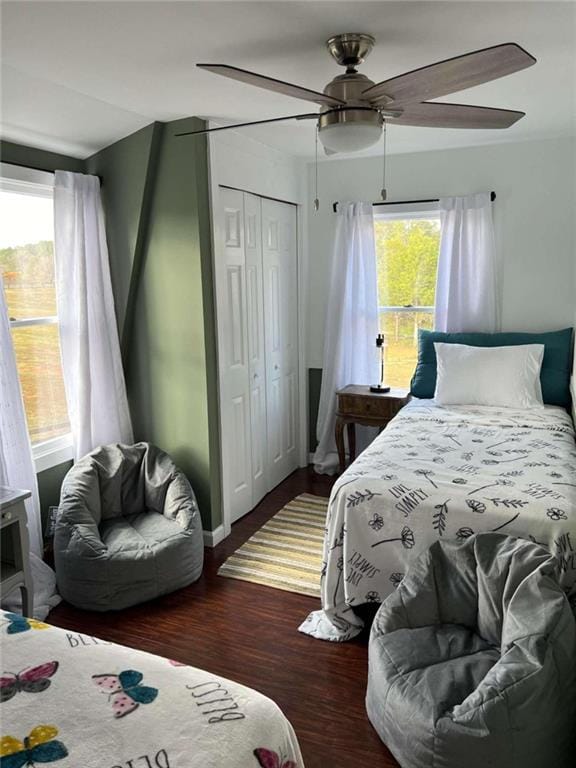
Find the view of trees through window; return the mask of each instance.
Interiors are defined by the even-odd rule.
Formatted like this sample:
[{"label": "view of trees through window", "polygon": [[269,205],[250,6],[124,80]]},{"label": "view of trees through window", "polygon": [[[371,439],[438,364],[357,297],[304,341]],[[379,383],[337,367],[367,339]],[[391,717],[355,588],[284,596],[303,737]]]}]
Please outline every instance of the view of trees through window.
[{"label": "view of trees through window", "polygon": [[375,222],[375,231],[378,277],[378,296],[380,312],[380,328],[385,337],[385,378],[388,386],[408,388],[417,360],[417,338],[419,328],[431,329],[433,325],[436,277],[440,236],[440,218],[432,213],[425,217],[417,216],[406,218],[376,217]]},{"label": "view of trees through window", "polygon": [[3,280],[29,432],[33,445],[70,432],[62,375],[57,319],[54,274],[52,198],[50,194],[24,194],[1,188],[0,193],[0,212],[3,224],[0,239],[0,270]]}]

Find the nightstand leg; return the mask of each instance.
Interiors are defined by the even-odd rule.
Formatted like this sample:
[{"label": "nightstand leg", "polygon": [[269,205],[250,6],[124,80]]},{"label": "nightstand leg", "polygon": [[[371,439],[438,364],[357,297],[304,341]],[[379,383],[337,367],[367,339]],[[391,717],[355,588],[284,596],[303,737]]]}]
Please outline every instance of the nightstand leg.
[{"label": "nightstand leg", "polygon": [[336,421],[335,430],[335,440],[338,453],[339,461],[339,465],[340,473],[343,473],[345,470],[345,452],[343,431],[344,429],[344,423],[341,419],[337,417]]},{"label": "nightstand leg", "polygon": [[25,586],[20,586],[21,597],[22,603],[22,615],[25,617],[32,617],[32,612],[31,597],[30,590]]},{"label": "nightstand leg", "polygon": [[350,422],[347,426],[348,437],[349,451],[349,458],[351,463],[355,460],[356,454],[355,426],[354,422]]}]

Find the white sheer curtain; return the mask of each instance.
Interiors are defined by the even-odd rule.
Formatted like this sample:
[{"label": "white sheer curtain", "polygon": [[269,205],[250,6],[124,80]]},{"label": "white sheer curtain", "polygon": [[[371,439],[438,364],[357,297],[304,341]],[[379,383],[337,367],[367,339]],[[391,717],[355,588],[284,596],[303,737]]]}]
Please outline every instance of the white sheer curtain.
[{"label": "white sheer curtain", "polygon": [[61,348],[65,388],[76,459],[100,445],[117,442],[132,443],[133,436],[120,353],[111,283],[103,213],[98,178],[94,176],[56,171],[54,194],[56,280]]},{"label": "white sheer curtain", "polygon": [[[51,608],[61,600],[56,593],[55,575],[51,568],[42,561],[43,551],[42,528],[36,475],[31,449],[12,339],[2,278],[0,274],[0,485],[15,489],[28,490],[33,495],[26,502],[28,532],[30,541],[31,565],[33,580],[33,617],[41,619],[45,618]],[[13,592],[4,599],[2,605],[11,610],[17,610],[21,604],[19,592]]]},{"label": "white sheer curtain", "polygon": [[456,332],[493,332],[497,330],[499,321],[497,304],[495,243],[490,193],[479,193],[470,196],[445,198],[440,200],[441,223],[441,238],[436,290],[435,329],[439,331]]},{"label": "white sheer curtain", "polygon": [[[373,384],[379,380],[378,358],[376,353],[375,340],[378,333],[378,308],[376,260],[372,203],[349,202],[339,204],[332,264],[326,322],[322,382],[317,427],[318,445],[313,459],[316,473],[334,473],[338,464],[334,433],[335,429],[336,391],[349,384]],[[359,448],[363,448],[361,435]]]}]

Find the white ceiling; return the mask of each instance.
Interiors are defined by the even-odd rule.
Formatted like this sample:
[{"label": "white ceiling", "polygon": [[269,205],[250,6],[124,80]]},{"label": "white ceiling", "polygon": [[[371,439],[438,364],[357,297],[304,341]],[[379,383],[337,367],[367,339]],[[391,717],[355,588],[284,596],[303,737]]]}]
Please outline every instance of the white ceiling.
[{"label": "white ceiling", "polygon": [[[137,0],[121,2],[35,2],[7,0],[2,3],[2,136],[10,140],[83,158],[155,120],[164,121],[194,115],[225,121],[241,122],[309,111],[311,104],[224,79],[195,68],[195,62],[231,64],[319,90],[341,70],[325,51],[324,42],[332,34],[349,31],[369,32],[378,42],[361,70],[376,82],[444,58],[503,42],[518,42],[539,60],[534,67],[443,100],[524,110],[528,115],[507,131],[460,131],[392,126],[389,132],[389,152],[406,152],[574,134],[576,75],[576,6],[574,2],[445,2],[381,1],[238,2],[141,2]],[[302,158],[314,156],[314,123],[303,122],[241,129],[249,136]]]}]

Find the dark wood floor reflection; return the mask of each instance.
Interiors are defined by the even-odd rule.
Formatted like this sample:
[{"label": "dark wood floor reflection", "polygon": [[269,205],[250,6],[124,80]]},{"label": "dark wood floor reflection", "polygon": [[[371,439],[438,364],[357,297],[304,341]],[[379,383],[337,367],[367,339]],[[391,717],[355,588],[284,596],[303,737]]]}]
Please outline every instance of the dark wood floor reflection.
[{"label": "dark wood floor reflection", "polygon": [[332,483],[331,478],[315,475],[309,468],[296,471],[262,501],[254,511],[233,526],[232,534],[214,550],[207,549],[204,574],[196,584],[160,599],[117,613],[100,614],[82,611],[65,604],[58,606],[50,615],[49,621],[56,625],[178,660],[210,671],[254,688],[276,701],[296,729],[307,768],[397,768],[397,764],[377,736],[367,719],[364,704],[367,669],[367,639],[365,635],[349,643],[335,644],[314,640],[297,632],[297,625],[320,603],[312,598],[217,576],[217,570],[224,559],[251,535],[274,513],[297,494],[306,492],[328,497]]}]

